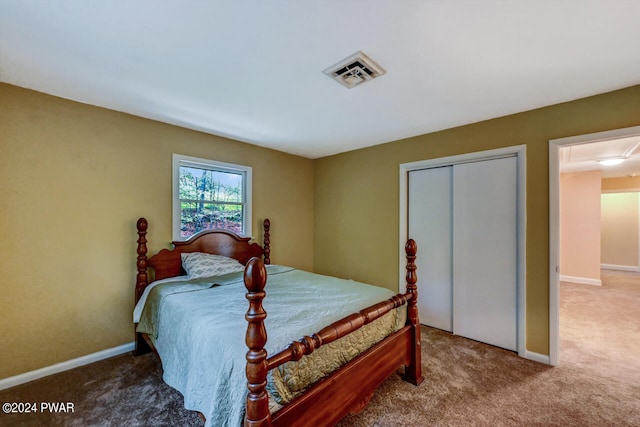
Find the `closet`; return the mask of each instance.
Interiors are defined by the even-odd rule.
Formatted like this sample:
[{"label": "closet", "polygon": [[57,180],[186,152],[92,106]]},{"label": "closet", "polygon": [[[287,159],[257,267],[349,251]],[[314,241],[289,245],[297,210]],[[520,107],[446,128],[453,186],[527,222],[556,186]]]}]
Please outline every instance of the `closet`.
[{"label": "closet", "polygon": [[517,333],[518,329],[517,302],[518,294],[518,164],[516,155],[408,171],[408,235],[417,241],[419,252],[417,264],[420,287],[418,304],[421,323],[472,339],[515,351],[518,346]]}]

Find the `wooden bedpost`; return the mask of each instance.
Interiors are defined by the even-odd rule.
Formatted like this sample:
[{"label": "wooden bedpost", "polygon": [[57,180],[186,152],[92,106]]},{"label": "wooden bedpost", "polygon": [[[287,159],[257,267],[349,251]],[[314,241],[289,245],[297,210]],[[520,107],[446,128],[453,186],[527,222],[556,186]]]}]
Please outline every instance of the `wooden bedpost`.
[{"label": "wooden bedpost", "polygon": [[263,243],[264,253],[264,264],[270,264],[270,221],[267,217],[267,219],[265,219],[263,223],[264,233]]},{"label": "wooden bedpost", "polygon": [[267,380],[267,353],[264,347],[267,341],[267,335],[264,321],[267,315],[262,305],[262,301],[265,296],[266,272],[263,262],[258,257],[253,257],[247,262],[244,275],[245,286],[247,290],[246,297],[249,302],[249,307],[245,317],[248,322],[246,337],[246,343],[249,349],[246,355],[246,368],[247,386],[249,391],[246,403],[246,413],[244,423],[244,427],[266,427],[271,426],[271,418],[269,410],[268,397],[266,390]]},{"label": "wooden bedpost", "polygon": [[413,334],[413,338],[415,345],[411,347],[411,364],[405,368],[405,379],[415,385],[420,384],[423,380],[421,368],[421,345],[420,326],[418,318],[418,311],[417,304],[418,294],[416,285],[417,281],[416,267],[415,262],[417,250],[417,244],[413,239],[409,239],[405,246],[406,257],[407,261],[406,270],[407,293],[411,293],[412,297],[407,304],[407,324],[412,326]]},{"label": "wooden bedpost", "polygon": [[137,274],[136,278],[135,301],[137,303],[141,296],[144,289],[148,285],[147,268],[147,248],[146,244],[147,242],[146,238],[148,223],[145,218],[140,218],[137,222],[138,243],[137,250]]},{"label": "wooden bedpost", "polygon": [[[137,270],[135,292],[135,303],[138,302],[145,288],[148,284],[147,267],[147,242],[146,238],[148,223],[145,218],[140,218],[137,222],[137,230],[138,236],[137,245]],[[150,345],[146,342],[141,334],[135,332],[135,346],[134,355],[138,356],[147,353],[151,351]]]}]

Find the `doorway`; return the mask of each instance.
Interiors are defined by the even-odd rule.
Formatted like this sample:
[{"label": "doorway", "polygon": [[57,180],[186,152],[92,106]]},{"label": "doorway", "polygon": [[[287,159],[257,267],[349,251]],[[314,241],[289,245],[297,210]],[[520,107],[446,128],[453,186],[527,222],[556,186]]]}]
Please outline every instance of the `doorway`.
[{"label": "doorway", "polygon": [[[556,366],[560,361],[560,173],[562,149],[573,146],[578,146],[630,138],[640,137],[640,126],[558,139],[549,141],[549,240],[550,244],[549,269],[550,273],[549,290],[549,364]],[[627,153],[628,157],[633,153]],[[594,157],[593,162],[597,161]]]}]

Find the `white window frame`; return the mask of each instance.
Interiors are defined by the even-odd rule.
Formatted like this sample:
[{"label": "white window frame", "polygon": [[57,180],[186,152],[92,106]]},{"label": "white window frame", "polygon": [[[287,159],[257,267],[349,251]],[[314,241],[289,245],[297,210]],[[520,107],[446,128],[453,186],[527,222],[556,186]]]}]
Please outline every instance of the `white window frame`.
[{"label": "white window frame", "polygon": [[243,222],[242,226],[243,230],[242,236],[251,238],[252,232],[252,168],[248,166],[234,164],[183,155],[173,153],[172,158],[172,219],[173,241],[183,241],[189,238],[180,236],[181,216],[181,205],[179,199],[179,171],[181,166],[228,172],[240,173],[244,176],[243,183],[243,194],[244,198],[243,203]]}]

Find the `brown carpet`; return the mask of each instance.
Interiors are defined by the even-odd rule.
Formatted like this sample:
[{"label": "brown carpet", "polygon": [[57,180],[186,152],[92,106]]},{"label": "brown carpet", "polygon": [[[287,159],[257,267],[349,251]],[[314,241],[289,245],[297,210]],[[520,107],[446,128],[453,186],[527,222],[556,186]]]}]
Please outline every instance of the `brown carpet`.
[{"label": "brown carpet", "polygon": [[[603,287],[561,283],[561,364],[554,368],[519,358],[514,353],[423,326],[423,371],[426,379],[419,387],[412,386],[394,375],[380,387],[362,413],[348,416],[339,423],[338,427],[437,426],[640,426],[640,274],[603,271]],[[123,355],[0,392],[0,402],[73,402],[75,412],[68,414],[0,414],[0,426],[202,426],[195,413],[183,409],[181,394],[162,383],[159,363],[153,355],[137,357]]]}]

